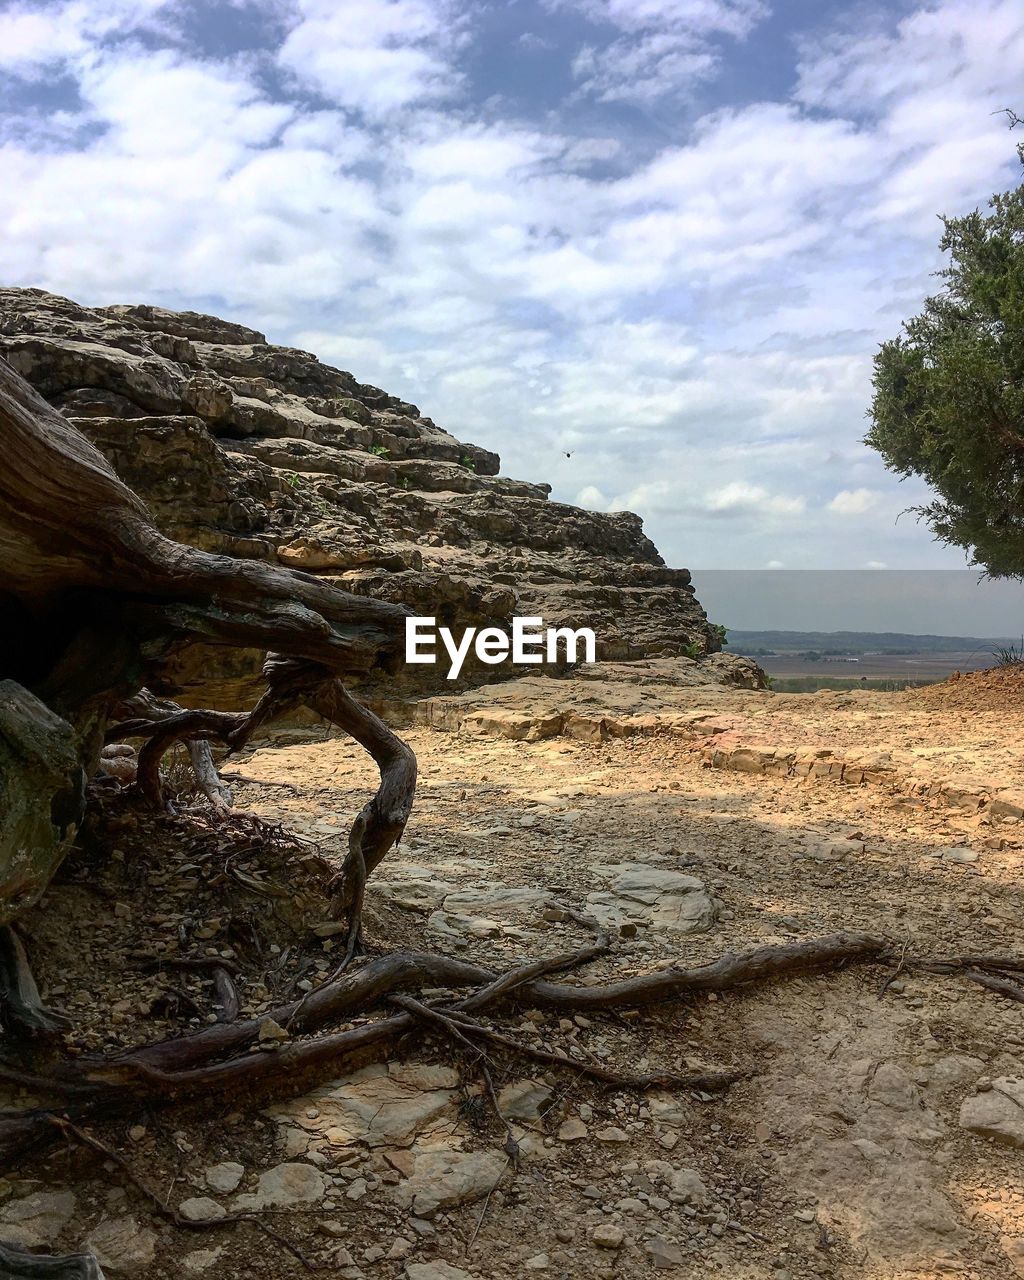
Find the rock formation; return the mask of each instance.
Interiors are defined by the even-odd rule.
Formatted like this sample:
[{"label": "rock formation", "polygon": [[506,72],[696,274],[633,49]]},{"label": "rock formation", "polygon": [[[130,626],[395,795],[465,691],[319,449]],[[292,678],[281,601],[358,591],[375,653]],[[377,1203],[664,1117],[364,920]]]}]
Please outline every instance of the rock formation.
[{"label": "rock formation", "polygon": [[[212,317],[145,306],[86,307],[37,289],[0,289],[0,353],[104,452],[124,481],[147,501],[162,532],[206,550],[263,560],[313,572],[352,592],[402,602],[452,628],[505,624],[514,613],[543,616],[546,625],[590,626],[598,636],[598,659],[617,660],[714,653],[719,645],[683,569],[668,569],[633,513],[600,514],[549,501],[549,487],[500,477],[497,455],[452,437],[414,407],[299,350],[269,344],[262,333]],[[173,674],[173,691],[186,699],[238,706],[255,694],[259,654],[194,651]],[[445,686],[442,665],[406,668],[402,677],[410,691]],[[509,665],[483,668],[469,660],[461,684],[515,674]]]}]

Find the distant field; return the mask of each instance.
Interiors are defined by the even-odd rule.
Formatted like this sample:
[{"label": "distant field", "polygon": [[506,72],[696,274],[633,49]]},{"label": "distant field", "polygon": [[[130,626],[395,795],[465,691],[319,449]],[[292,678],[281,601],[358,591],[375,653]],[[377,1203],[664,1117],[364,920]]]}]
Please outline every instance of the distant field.
[{"label": "distant field", "polygon": [[756,660],[773,680],[773,687],[779,692],[811,692],[819,688],[845,689],[859,687],[890,689],[942,681],[958,670],[962,673],[991,667],[995,660],[990,650],[976,650],[942,653],[938,652],[898,655],[860,655],[856,660],[828,659],[813,661],[801,655],[756,656]]}]

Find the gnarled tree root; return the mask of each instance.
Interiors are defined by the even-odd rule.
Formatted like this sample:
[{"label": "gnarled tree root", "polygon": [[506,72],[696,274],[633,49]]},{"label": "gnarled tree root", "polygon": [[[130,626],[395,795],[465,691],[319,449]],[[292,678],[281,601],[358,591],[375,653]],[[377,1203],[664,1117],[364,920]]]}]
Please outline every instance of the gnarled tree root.
[{"label": "gnarled tree root", "polygon": [[32,1253],[0,1242],[0,1280],[104,1280],[104,1274],[93,1254],[81,1254],[58,1256]]},{"label": "gnarled tree root", "polygon": [[[882,938],[847,932],[808,942],[757,948],[692,969],[672,969],[612,983],[584,986],[552,981],[542,974],[587,962],[601,942],[500,975],[474,963],[428,953],[407,952],[374,959],[260,1018],[215,1024],[191,1036],[158,1043],[117,1055],[77,1059],[42,1079],[0,1067],[0,1076],[59,1100],[59,1109],[72,1117],[124,1115],[145,1106],[238,1093],[245,1090],[297,1092],[314,1073],[389,1052],[404,1037],[424,1024],[419,1016],[406,1010],[341,1030],[320,1030],[378,1008],[393,996],[437,988],[468,994],[428,1006],[475,1034],[515,1051],[521,1047],[475,1024],[475,1016],[506,1001],[562,1011],[590,1011],[650,1007],[694,995],[878,961],[890,945]],[[0,1160],[35,1142],[53,1140],[52,1108],[0,1114]],[[631,1084],[568,1058],[553,1063],[629,1088],[669,1084],[670,1076],[659,1072]],[[271,1051],[257,1049],[261,1024],[267,1016],[291,1031],[292,1040]]]},{"label": "gnarled tree root", "polygon": [[20,1029],[32,1032],[55,1033],[68,1025],[68,1020],[45,1006],[42,1001],[22,943],[14,928],[8,925],[0,925],[0,1035],[4,1031],[4,1022],[10,1022]]}]

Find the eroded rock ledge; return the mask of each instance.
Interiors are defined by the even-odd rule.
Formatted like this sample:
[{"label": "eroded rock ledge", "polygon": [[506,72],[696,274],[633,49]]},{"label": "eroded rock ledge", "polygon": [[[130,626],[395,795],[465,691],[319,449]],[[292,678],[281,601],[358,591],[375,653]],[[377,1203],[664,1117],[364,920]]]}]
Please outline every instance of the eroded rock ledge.
[{"label": "eroded rock ledge", "polygon": [[[269,344],[261,332],[212,317],[142,305],[88,308],[38,289],[0,289],[0,353],[102,449],[123,479],[147,501],[163,531],[207,550],[277,562],[330,578],[349,590],[406,603],[452,627],[502,624],[514,613],[542,616],[548,625],[593,626],[603,661],[713,653],[719,645],[683,569],[668,568],[633,513],[600,514],[549,501],[550,487],[501,477],[497,454],[456,439],[411,405],[299,350]],[[193,653],[176,673],[177,692],[224,706],[251,700],[258,657]],[[445,684],[440,666],[403,671],[405,684],[421,689]],[[464,685],[513,671],[467,663]]]}]

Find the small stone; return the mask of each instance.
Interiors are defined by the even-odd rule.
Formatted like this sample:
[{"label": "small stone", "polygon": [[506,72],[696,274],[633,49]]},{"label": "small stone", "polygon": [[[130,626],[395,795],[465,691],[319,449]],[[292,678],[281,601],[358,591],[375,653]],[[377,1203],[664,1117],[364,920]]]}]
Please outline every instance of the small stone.
[{"label": "small stone", "polygon": [[274,1019],[267,1017],[260,1021],[258,1037],[259,1043],[270,1044],[290,1040],[289,1032],[278,1024]]},{"label": "small stone", "polygon": [[588,1134],[587,1126],[578,1118],[572,1117],[562,1123],[557,1132],[558,1140],[565,1142],[574,1142],[586,1138]]},{"label": "small stone", "polygon": [[709,1202],[708,1191],[698,1171],[691,1168],[683,1168],[673,1171],[670,1182],[673,1197],[677,1203],[701,1206]]},{"label": "small stone", "polygon": [[673,1244],[660,1237],[653,1237],[645,1242],[645,1249],[654,1267],[665,1269],[673,1268],[682,1264],[683,1256],[680,1250]]},{"label": "small stone", "polygon": [[406,1263],[406,1270],[407,1280],[477,1280],[472,1274],[463,1269],[440,1260],[427,1263]]},{"label": "small stone", "polygon": [[226,1211],[220,1204],[208,1197],[194,1197],[182,1201],[179,1205],[179,1214],[188,1220],[193,1222],[208,1221],[224,1217]]},{"label": "small stone", "polygon": [[403,1260],[410,1254],[415,1247],[415,1243],[401,1236],[394,1239],[386,1255],[389,1260]]},{"label": "small stone", "polygon": [[147,1131],[145,1125],[134,1125],[129,1128],[128,1133],[129,1139],[134,1142],[140,1142],[145,1138]]},{"label": "small stone", "polygon": [[319,1221],[318,1228],[320,1233],[329,1237],[337,1239],[342,1238],[348,1234],[348,1228],[341,1221],[334,1219],[328,1219]]},{"label": "small stone", "polygon": [[368,1191],[368,1184],[364,1178],[359,1177],[353,1180],[346,1191],[346,1198],[355,1201],[362,1199]]},{"label": "small stone", "polygon": [[319,1201],[326,1194],[327,1184],[323,1175],[309,1164],[297,1163],[282,1163],[260,1175],[256,1196],[240,1196],[236,1202],[239,1208],[278,1208]]},{"label": "small stone", "polygon": [[593,1244],[600,1248],[611,1250],[616,1250],[620,1248],[624,1240],[624,1232],[622,1228],[612,1223],[602,1223],[595,1227],[591,1236]]},{"label": "small stone", "polygon": [[622,1143],[628,1141],[628,1135],[620,1128],[616,1126],[608,1126],[596,1132],[596,1136],[600,1141],[608,1143]]},{"label": "small stone", "polygon": [[945,847],[933,851],[929,856],[935,857],[947,862],[962,864],[972,864],[978,861],[980,854],[968,847]]},{"label": "small stone", "polygon": [[574,1238],[574,1232],[571,1227],[561,1226],[556,1229],[555,1233],[556,1239],[562,1243],[570,1243]]},{"label": "small stone", "polygon": [[223,1253],[223,1247],[215,1247],[192,1251],[181,1259],[184,1270],[192,1274],[198,1274],[207,1270],[216,1264]]},{"label": "small stone", "polygon": [[793,1216],[797,1221],[808,1224],[814,1223],[816,1219],[815,1211],[808,1209],[796,1211]]},{"label": "small stone", "polygon": [[542,1271],[548,1269],[551,1260],[547,1253],[541,1253],[531,1257],[526,1261],[525,1266],[526,1270],[531,1271]]},{"label": "small stone", "polygon": [[229,1193],[235,1191],[240,1183],[245,1171],[243,1166],[236,1162],[224,1162],[211,1166],[205,1171],[205,1181],[210,1188],[221,1193]]}]

